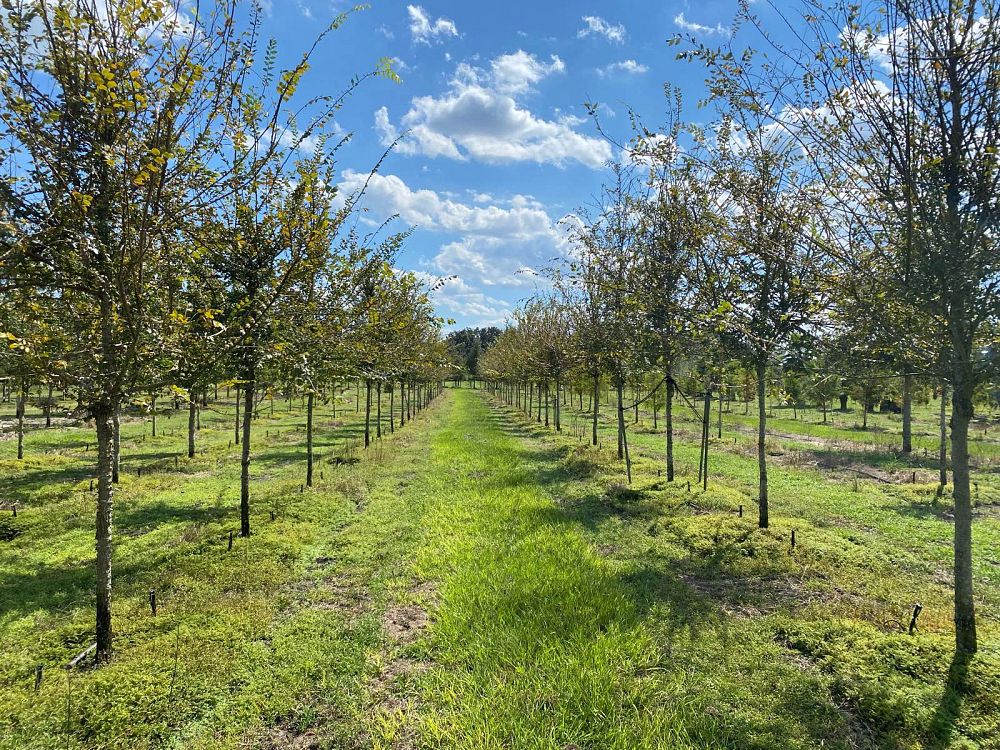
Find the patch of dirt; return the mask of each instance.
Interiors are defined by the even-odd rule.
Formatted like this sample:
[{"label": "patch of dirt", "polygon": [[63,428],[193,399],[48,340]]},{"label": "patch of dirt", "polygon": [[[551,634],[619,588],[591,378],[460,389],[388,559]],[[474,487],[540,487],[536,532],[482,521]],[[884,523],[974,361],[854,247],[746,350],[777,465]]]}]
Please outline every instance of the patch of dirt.
[{"label": "patch of dirt", "polygon": [[331,575],[325,578],[315,579],[303,579],[283,587],[283,592],[293,599],[288,611],[295,611],[299,609],[309,609],[340,612],[352,617],[360,616],[367,610],[370,601],[367,593],[341,576]]},{"label": "patch of dirt", "polygon": [[730,579],[707,579],[683,572],[680,577],[693,590],[712,601],[729,616],[746,619],[764,616],[784,608],[794,608],[832,599],[849,599],[852,595],[839,590],[830,594],[806,589],[800,580],[790,576],[780,576],[768,578]]},{"label": "patch of dirt", "polygon": [[301,732],[293,728],[285,727],[275,727],[270,729],[262,736],[252,741],[252,747],[258,750],[317,750],[328,746],[327,741],[312,729]]},{"label": "patch of dirt", "polygon": [[[42,416],[26,416],[24,421],[25,427],[25,432],[47,429],[57,429],[77,426],[81,424],[80,420],[67,416],[57,416],[53,415],[51,428],[45,428],[45,418]],[[3,433],[3,439],[10,439],[16,435],[17,425],[17,420],[13,417],[0,418],[0,433]]]},{"label": "patch of dirt", "polygon": [[403,643],[409,643],[416,639],[429,623],[428,613],[422,607],[413,604],[390,607],[383,616],[383,628],[391,639]]}]

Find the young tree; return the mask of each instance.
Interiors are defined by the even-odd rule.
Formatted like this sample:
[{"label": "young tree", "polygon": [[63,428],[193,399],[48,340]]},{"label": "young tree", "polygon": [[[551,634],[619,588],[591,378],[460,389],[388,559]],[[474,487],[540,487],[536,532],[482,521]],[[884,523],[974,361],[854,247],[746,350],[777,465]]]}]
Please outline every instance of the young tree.
[{"label": "young tree", "polygon": [[96,423],[98,455],[97,552],[97,660],[106,661],[112,654],[111,585],[112,481],[117,458],[114,422],[124,401],[160,375],[169,319],[163,270],[176,247],[168,241],[192,206],[215,196],[228,175],[201,169],[222,141],[229,100],[239,90],[247,50],[233,22],[234,3],[220,0],[190,18],[167,2],[109,4],[88,0],[20,0],[4,4],[4,20],[0,27],[0,117],[9,149],[3,157],[15,176],[4,184],[2,195],[8,238],[0,285],[32,291],[53,300],[53,315],[74,347],[68,354],[65,378]]},{"label": "young tree", "polygon": [[[799,35],[805,46],[800,55],[776,54],[765,59],[749,86],[735,85],[740,91],[752,90],[773,104],[763,115],[801,145],[819,173],[829,176],[830,195],[839,211],[873,230],[872,246],[881,256],[883,292],[910,309],[915,319],[933,319],[941,354],[922,364],[932,369],[941,363],[940,378],[949,380],[952,391],[951,437],[955,515],[954,563],[956,651],[970,653],[977,649],[972,567],[972,520],[968,438],[976,387],[989,377],[986,336],[1000,315],[1000,255],[996,241],[1000,215],[1000,171],[996,144],[1000,139],[1000,62],[994,43],[1000,32],[1000,15],[993,0],[803,0],[804,31]],[[745,60],[707,55],[707,60],[729,70],[753,68]],[[839,258],[849,273],[855,267],[853,254],[846,252]],[[740,15],[767,35],[746,5]]]},{"label": "young tree", "polygon": [[796,333],[807,331],[813,325],[825,303],[822,291],[826,268],[822,246],[813,240],[818,201],[814,187],[801,169],[801,154],[789,140],[772,137],[759,104],[743,91],[737,96],[725,77],[729,71],[724,67],[715,89],[726,96],[724,114],[711,140],[703,134],[699,138],[707,153],[701,158],[709,170],[726,229],[715,237],[700,266],[703,289],[712,301],[726,347],[738,353],[755,372],[758,408],[759,527],[769,526],[767,462],[766,458],[767,372]]}]

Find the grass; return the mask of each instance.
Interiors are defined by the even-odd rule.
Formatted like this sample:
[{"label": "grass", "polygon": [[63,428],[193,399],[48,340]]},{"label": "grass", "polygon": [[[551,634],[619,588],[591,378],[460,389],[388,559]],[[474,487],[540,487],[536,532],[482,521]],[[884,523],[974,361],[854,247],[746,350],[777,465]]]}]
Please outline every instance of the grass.
[{"label": "grass", "polygon": [[[947,502],[933,503],[933,485],[862,480],[801,461],[774,457],[771,530],[754,525],[754,463],[730,414],[724,439],[713,443],[709,491],[686,488],[698,448],[686,438],[677,447],[683,476],[671,486],[658,475],[662,437],[641,426],[630,428],[636,479],[630,487],[607,449],[592,449],[577,438],[568,415],[565,434],[548,432],[479,392],[453,389],[402,431],[338,469],[329,462],[359,428],[354,412],[318,418],[324,480],[303,492],[302,412],[279,405],[255,425],[260,448],[255,467],[254,535],[228,549],[228,531],[236,527],[237,466],[225,406],[203,424],[204,455],[172,463],[184,440],[182,416],[172,418],[174,434],[143,441],[143,422],[127,422],[125,471],[117,513],[116,661],[98,671],[59,668],[89,642],[92,528],[87,431],[68,429],[30,432],[27,462],[12,461],[13,443],[0,442],[0,495],[21,501],[17,520],[5,513],[0,531],[0,748],[460,747],[465,748],[1000,748],[999,519],[982,500],[976,525],[976,578],[982,649],[972,660],[953,660],[949,593],[950,529]],[[772,447],[794,458],[796,436],[812,434],[792,423]],[[916,634],[905,633],[912,605],[924,604]],[[33,693],[34,665],[47,665],[40,693]],[[988,464],[976,474],[986,489],[994,487]],[[155,588],[161,610],[153,619],[147,602]],[[885,451],[865,448],[864,457],[890,460]]]},{"label": "grass", "polygon": [[[383,638],[378,611],[359,604],[384,597],[397,571],[415,515],[392,511],[370,525],[365,508],[394,495],[399,478],[413,473],[435,418],[431,412],[373,450],[361,464],[337,466],[333,461],[353,449],[360,420],[352,411],[334,420],[327,408],[317,415],[323,480],[304,492],[303,413],[280,404],[272,418],[265,403],[255,427],[252,536],[228,548],[229,532],[238,529],[238,448],[229,444],[232,411],[206,412],[199,440],[206,452],[191,460],[173,458],[186,449],[185,414],[160,419],[161,436],[153,440],[143,420],[123,423],[123,478],[116,495],[115,600],[116,660],[98,671],[62,669],[92,639],[93,494],[89,491],[90,453],[84,446],[91,434],[83,428],[32,432],[28,439],[28,461],[15,462],[11,443],[0,444],[0,494],[19,503],[17,519],[4,513],[5,526],[17,532],[0,549],[0,691],[5,709],[0,719],[0,748],[237,747],[286,725],[303,732],[323,714],[331,737],[357,737],[372,652]],[[45,667],[40,692],[33,692],[36,664]],[[155,588],[159,611],[154,619],[147,600]]]}]

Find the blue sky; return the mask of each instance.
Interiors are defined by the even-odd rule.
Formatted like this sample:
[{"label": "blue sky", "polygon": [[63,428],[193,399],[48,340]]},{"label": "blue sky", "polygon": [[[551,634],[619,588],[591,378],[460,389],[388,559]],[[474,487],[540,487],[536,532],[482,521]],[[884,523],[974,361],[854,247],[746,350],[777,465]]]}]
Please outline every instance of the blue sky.
[{"label": "blue sky", "polygon": [[[584,102],[600,102],[604,127],[624,140],[628,135],[627,107],[637,109],[649,124],[660,124],[665,107],[663,83],[669,81],[685,93],[685,116],[695,120],[704,72],[696,65],[676,61],[665,41],[682,30],[716,43],[722,40],[737,8],[736,0],[592,3],[446,1],[376,2],[354,15],[319,48],[300,91],[303,96],[339,91],[353,74],[369,70],[381,56],[393,57],[402,82],[367,81],[339,114],[338,125],[354,134],[338,163],[344,189],[358,187],[394,136],[409,132],[368,187],[365,222],[399,214],[398,228],[415,227],[399,266],[435,277],[455,276],[434,296],[439,315],[454,319],[457,327],[501,323],[518,302],[535,292],[539,281],[528,269],[544,267],[567,250],[559,219],[593,199],[606,175],[605,161],[622,158],[587,119]],[[290,62],[346,4],[328,0],[270,0],[264,34],[275,39]]]}]

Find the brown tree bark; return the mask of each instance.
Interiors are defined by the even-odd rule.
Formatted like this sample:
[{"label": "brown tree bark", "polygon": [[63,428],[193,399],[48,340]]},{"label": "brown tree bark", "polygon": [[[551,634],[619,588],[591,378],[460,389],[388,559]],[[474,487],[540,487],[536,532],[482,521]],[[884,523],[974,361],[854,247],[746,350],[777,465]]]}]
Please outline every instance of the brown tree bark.
[{"label": "brown tree bark", "polygon": [[598,446],[598,428],[599,408],[600,376],[596,373],[593,377],[592,414],[592,445]]},{"label": "brown tree bark", "polygon": [[674,396],[675,385],[668,366],[667,371],[667,388],[665,402],[666,461],[667,479],[668,482],[673,482],[675,477],[673,438],[673,430],[672,407]]},{"label": "brown tree bark", "polygon": [[943,383],[941,389],[940,418],[939,475],[939,487],[938,494],[942,496],[948,481],[947,452],[947,403],[948,387],[946,383]]},{"label": "brown tree bark", "polygon": [[766,421],[767,417],[766,398],[766,361],[759,360],[756,365],[758,412],[758,455],[759,477],[759,528],[769,528],[768,488],[766,453]]},{"label": "brown tree bark", "polygon": [[114,438],[113,418],[116,408],[106,403],[93,408],[97,437],[97,504],[95,537],[96,545],[96,659],[100,664],[109,661],[113,655],[112,604],[112,529]]},{"label": "brown tree bark", "polygon": [[24,444],[25,414],[27,398],[27,385],[22,381],[16,400],[17,440],[17,460],[23,460],[24,456]]},{"label": "brown tree bark", "polygon": [[313,465],[314,461],[313,440],[313,426],[314,392],[310,390],[307,397],[307,411],[306,438],[307,460],[306,485],[309,487],[313,487]]},{"label": "brown tree bark", "polygon": [[624,448],[625,422],[623,398],[624,387],[622,378],[616,377],[617,412],[618,436],[618,459],[623,460],[625,456]]},{"label": "brown tree bark", "polygon": [[903,378],[902,409],[902,453],[908,453],[912,452],[912,375],[906,373]]},{"label": "brown tree bark", "polygon": [[112,480],[114,484],[118,484],[120,479],[121,444],[120,433],[120,407],[116,406],[112,413],[112,428],[113,432],[112,447]]},{"label": "brown tree bark", "polygon": [[251,455],[251,429],[254,406],[255,384],[255,373],[251,373],[243,387],[243,412],[241,456],[241,496],[240,503],[241,537],[249,537],[251,532],[250,525],[250,477]]},{"label": "brown tree bark", "polygon": [[187,452],[188,458],[194,458],[196,449],[197,397],[192,389],[189,393],[188,419]]},{"label": "brown tree bark", "polygon": [[961,653],[974,653],[977,649],[977,636],[973,590],[972,549],[972,511],[968,441],[969,426],[974,414],[973,400],[974,384],[968,363],[971,353],[965,351],[966,359],[955,363],[954,370],[952,404],[951,435],[954,511],[954,573],[955,577],[954,608],[954,619],[956,631],[956,650]]},{"label": "brown tree bark", "polygon": [[366,394],[365,413],[364,445],[366,449],[370,446],[371,438],[371,417],[372,395],[372,384],[370,379],[365,379],[365,396]]}]

